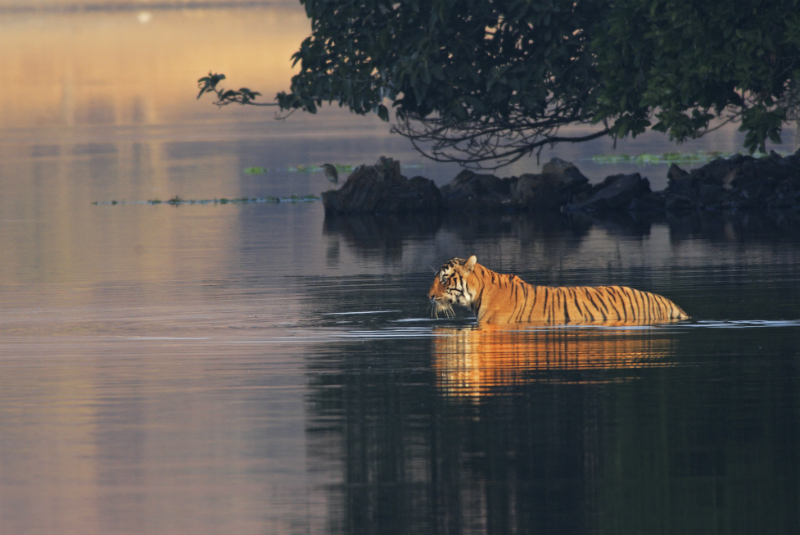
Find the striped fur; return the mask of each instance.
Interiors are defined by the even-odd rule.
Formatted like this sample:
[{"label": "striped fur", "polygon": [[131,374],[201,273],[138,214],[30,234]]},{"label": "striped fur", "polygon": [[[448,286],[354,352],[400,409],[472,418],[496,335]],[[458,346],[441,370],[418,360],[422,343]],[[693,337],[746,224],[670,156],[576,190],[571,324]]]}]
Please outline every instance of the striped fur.
[{"label": "striped fur", "polygon": [[444,264],[437,274],[428,294],[436,317],[441,313],[447,316],[453,316],[453,304],[470,308],[480,323],[508,324],[513,323],[587,323],[593,322],[634,323],[644,324],[689,319],[688,315],[673,302],[659,295],[621,286],[579,287],[558,287],[534,286],[526,283],[514,275],[499,274],[480,265],[474,255],[467,260],[455,258]]}]

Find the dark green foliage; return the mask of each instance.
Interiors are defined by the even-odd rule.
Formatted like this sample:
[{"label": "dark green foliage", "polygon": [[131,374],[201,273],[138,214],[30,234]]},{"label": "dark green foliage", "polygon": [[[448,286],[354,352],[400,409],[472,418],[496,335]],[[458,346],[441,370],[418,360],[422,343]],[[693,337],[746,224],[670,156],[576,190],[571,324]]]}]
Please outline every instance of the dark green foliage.
[{"label": "dark green foliage", "polygon": [[438,0],[422,5],[416,1],[324,2],[310,0],[303,2],[312,21],[312,35],[303,42],[293,59],[301,64],[301,72],[292,79],[292,93],[279,95],[279,102],[286,107],[305,106],[311,109],[324,100],[337,101],[358,113],[379,112],[384,96],[392,101],[400,116],[427,116],[435,112],[450,121],[481,120],[487,116],[510,117],[515,111],[530,117],[546,115],[549,102],[564,100],[569,112],[579,119],[586,100],[583,96],[597,82],[586,47],[585,28],[603,12],[604,2],[575,6],[572,1],[555,1],[543,4],[521,0],[501,2]]},{"label": "dark green foliage", "polygon": [[227,90],[217,87],[219,83],[226,78],[224,74],[215,74],[209,73],[209,75],[198,80],[198,86],[200,90],[197,97],[198,99],[205,93],[214,93],[217,97],[217,106],[223,106],[233,102],[241,104],[265,106],[273,106],[276,104],[264,103],[255,103],[256,98],[262,94],[252,91],[247,88],[240,88],[238,91],[234,90]]},{"label": "dark green foliage", "polygon": [[[292,78],[290,91],[277,94],[277,104],[284,110],[300,109],[314,113],[323,102],[336,102],[359,114],[375,113],[388,122],[390,103],[399,121],[394,130],[409,138],[420,151],[435,159],[477,165],[502,166],[552,143],[584,141],[609,134],[620,137],[640,134],[650,127],[663,131],[679,142],[704,134],[714,118],[741,120],[748,150],[764,149],[765,140],[779,141],[780,126],[798,109],[796,81],[800,72],[800,0],[751,1],[705,0],[599,0],[595,1],[553,0],[371,0],[354,2],[339,0],[301,0],[312,23],[312,32],[292,58],[301,71]],[[257,92],[216,89],[224,75],[210,75],[199,80],[200,93],[215,92],[221,105],[233,102],[252,104]],[[592,131],[562,131],[563,126],[588,123],[603,124]]]},{"label": "dark green foliage", "polygon": [[764,152],[766,139],[778,143],[782,123],[787,120],[787,111],[797,111],[797,94],[796,81],[800,72],[800,6],[798,0],[758,1],[693,0],[689,1],[655,0],[625,0],[614,3],[592,45],[603,84],[596,119],[614,118],[613,133],[621,136],[642,133],[656,119],[652,129],[669,133],[670,138],[680,142],[704,134],[713,118],[720,117],[741,120],[741,130],[746,132],[745,147],[752,152],[758,149]]},{"label": "dark green foliage", "polygon": [[[607,9],[606,2],[575,3],[570,0],[552,0],[548,2],[467,0],[334,2],[308,0],[303,2],[312,21],[312,35],[303,42],[294,59],[302,71],[292,79],[292,92],[278,94],[278,101],[284,109],[300,108],[313,113],[323,101],[336,102],[360,114],[375,112],[386,121],[390,117],[383,100],[391,101],[399,119],[398,131],[416,142],[434,141],[431,154],[440,159],[463,159],[473,163],[498,159],[508,163],[557,138],[558,127],[593,120],[599,81],[588,46],[591,28]],[[584,134],[563,139],[574,142],[586,138]]]}]

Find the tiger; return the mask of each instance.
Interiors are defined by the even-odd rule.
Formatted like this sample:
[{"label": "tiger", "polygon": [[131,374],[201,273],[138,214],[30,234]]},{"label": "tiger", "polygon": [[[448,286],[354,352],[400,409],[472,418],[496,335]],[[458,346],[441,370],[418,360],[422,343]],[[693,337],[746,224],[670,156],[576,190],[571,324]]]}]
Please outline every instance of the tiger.
[{"label": "tiger", "polygon": [[642,324],[685,320],[690,318],[679,306],[663,296],[622,286],[576,287],[555,287],[530,285],[514,275],[497,273],[477,263],[476,255],[472,255],[466,261],[457,257],[445,263],[437,273],[428,295],[434,316],[438,318],[440,312],[449,317],[454,316],[453,305],[468,307],[476,315],[478,323],[500,324],[523,323],[590,323],[594,322],[631,324],[636,323]]}]

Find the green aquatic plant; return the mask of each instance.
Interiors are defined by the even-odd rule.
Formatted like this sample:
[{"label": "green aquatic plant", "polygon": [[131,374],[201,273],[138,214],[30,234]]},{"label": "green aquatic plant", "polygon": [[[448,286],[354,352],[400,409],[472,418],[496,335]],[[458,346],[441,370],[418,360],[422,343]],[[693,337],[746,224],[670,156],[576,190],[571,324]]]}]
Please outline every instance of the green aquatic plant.
[{"label": "green aquatic plant", "polygon": [[343,173],[341,172],[349,173],[353,171],[354,167],[354,166],[346,164],[334,164],[335,167],[337,171],[338,172]]},{"label": "green aquatic plant", "polygon": [[270,169],[263,167],[250,167],[244,169],[244,173],[247,174],[263,174],[267,173]]},{"label": "green aquatic plant", "polygon": [[657,155],[645,154],[640,154],[634,159],[635,163],[642,165],[658,164],[662,162],[661,156]]},{"label": "green aquatic plant", "polygon": [[[730,153],[717,150],[712,151],[700,151],[683,153],[677,152],[667,152],[660,154],[642,153],[634,157],[626,154],[618,155],[595,155],[590,160],[598,164],[609,164],[629,162],[639,165],[658,165],[678,163],[687,164],[703,164],[719,158],[728,158],[736,154],[741,154],[741,152],[736,152]],[[761,153],[757,153],[753,156],[760,157],[764,157],[769,155]],[[784,157],[790,153],[778,152]]]},{"label": "green aquatic plant", "polygon": [[321,166],[313,165],[298,165],[293,168],[291,167],[287,169],[290,171],[306,173],[311,173],[323,170]]},{"label": "green aquatic plant", "polygon": [[624,154],[619,155],[597,155],[592,157],[591,160],[596,163],[603,164],[610,164],[614,163],[627,162],[631,160],[631,156]]},{"label": "green aquatic plant", "polygon": [[[243,173],[253,175],[266,174],[270,172],[277,172],[284,171],[292,173],[296,172],[310,174],[324,171],[324,165],[304,164],[300,164],[284,168],[270,168],[257,166],[253,167],[244,168]],[[337,163],[332,165],[338,174],[342,174],[346,175],[352,173],[358,166],[350,164],[343,164]],[[423,165],[415,164],[401,166],[402,169],[414,169],[423,168]]]},{"label": "green aquatic plant", "polygon": [[213,204],[229,204],[284,203],[312,202],[321,200],[321,197],[309,194],[305,195],[293,194],[288,197],[278,197],[274,196],[260,197],[249,197],[229,198],[225,197],[212,199],[183,199],[176,195],[167,201],[162,201],[158,199],[154,199],[145,201],[119,201],[115,200],[107,201],[92,201],[91,205],[145,204],[152,205],[165,204],[169,204],[174,206],[186,204],[198,204],[202,205]]}]

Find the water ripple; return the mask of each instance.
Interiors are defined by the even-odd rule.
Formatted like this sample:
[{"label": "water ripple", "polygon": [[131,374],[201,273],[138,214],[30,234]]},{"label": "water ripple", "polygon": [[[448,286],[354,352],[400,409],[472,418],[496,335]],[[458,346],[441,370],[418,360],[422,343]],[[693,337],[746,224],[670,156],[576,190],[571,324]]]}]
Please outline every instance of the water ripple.
[{"label": "water ripple", "polygon": [[742,329],[753,328],[800,327],[800,320],[727,320],[719,321],[707,320],[705,321],[698,321],[691,323],[681,324],[682,327],[693,327],[719,329]]}]

